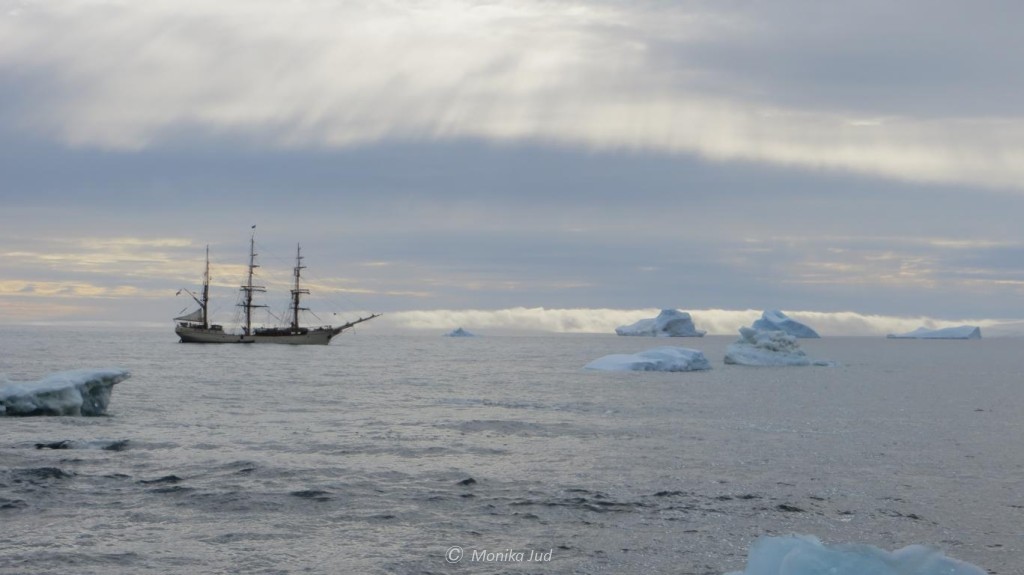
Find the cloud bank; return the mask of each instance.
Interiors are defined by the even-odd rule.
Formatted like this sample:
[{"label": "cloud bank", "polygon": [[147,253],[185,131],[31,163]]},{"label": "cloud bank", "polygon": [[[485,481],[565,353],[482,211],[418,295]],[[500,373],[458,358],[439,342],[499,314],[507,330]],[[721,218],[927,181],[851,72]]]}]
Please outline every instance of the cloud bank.
[{"label": "cloud bank", "polygon": [[[624,310],[620,309],[553,309],[521,307],[497,310],[425,310],[392,312],[377,321],[386,328],[408,330],[428,330],[444,332],[459,326],[484,335],[487,330],[504,331],[535,331],[557,333],[595,333],[614,334],[614,328],[658,315],[659,309]],[[982,326],[984,335],[1024,335],[1024,327],[1021,323],[994,319],[954,320],[922,316],[910,317],[864,314],[853,312],[786,311],[787,315],[811,326],[823,336],[882,336],[892,333],[901,333],[923,326],[933,329],[967,324]],[[741,326],[748,326],[761,315],[761,310],[689,309],[697,327],[708,331],[709,335],[735,335]]]}]

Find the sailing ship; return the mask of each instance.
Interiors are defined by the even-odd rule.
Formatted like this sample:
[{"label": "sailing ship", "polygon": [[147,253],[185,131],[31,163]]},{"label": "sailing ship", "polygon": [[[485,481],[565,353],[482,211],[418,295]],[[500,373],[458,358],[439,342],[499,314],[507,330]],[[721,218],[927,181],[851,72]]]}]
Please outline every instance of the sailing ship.
[{"label": "sailing ship", "polygon": [[244,322],[240,333],[225,332],[222,325],[210,324],[208,314],[210,277],[209,250],[207,245],[202,292],[198,295],[187,289],[182,289],[177,293],[186,292],[200,307],[191,313],[174,318],[177,323],[175,331],[182,343],[272,343],[298,345],[326,345],[341,332],[358,324],[380,316],[380,314],[374,314],[351,321],[337,327],[328,325],[313,328],[300,326],[300,312],[310,310],[301,305],[301,296],[309,294],[309,290],[301,288],[301,270],[306,268],[302,263],[301,245],[297,247],[296,260],[290,306],[291,324],[285,327],[253,328],[253,309],[268,307],[254,302],[254,294],[266,292],[265,286],[254,285],[254,274],[257,267],[254,234],[250,239],[250,251],[246,284],[240,287],[241,297],[238,306],[243,308]]}]

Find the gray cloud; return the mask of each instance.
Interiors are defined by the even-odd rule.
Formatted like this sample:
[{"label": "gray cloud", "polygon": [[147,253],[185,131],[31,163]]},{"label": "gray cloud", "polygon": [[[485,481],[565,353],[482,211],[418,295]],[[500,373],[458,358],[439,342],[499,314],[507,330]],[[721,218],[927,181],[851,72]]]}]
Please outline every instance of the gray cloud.
[{"label": "gray cloud", "polygon": [[[1004,63],[1011,39],[999,14],[972,13],[970,22],[995,25],[996,33],[965,51],[968,33],[937,34],[933,26],[956,19],[958,11],[917,4],[927,16],[914,21],[910,8],[887,8],[881,3],[829,9],[803,2],[772,4],[770,10],[730,5],[710,12],[708,4],[529,2],[503,4],[449,0],[429,3],[245,3],[152,2],[141,4],[35,2],[0,20],[0,71],[18,86],[7,118],[31,133],[46,134],[70,145],[135,150],[165,145],[176,138],[197,139],[228,133],[272,149],[340,148],[384,141],[430,141],[471,138],[491,141],[550,142],[576,147],[690,154],[715,160],[746,160],[794,167],[853,171],[912,181],[964,183],[1014,189],[1023,181],[1024,120],[1004,106],[923,104],[946,86],[963,86],[958,75],[942,83],[939,71],[972,70],[983,93],[1017,94],[990,57]],[[19,94],[42,93],[47,96],[29,101]],[[906,101],[897,104],[888,92],[903,94]],[[815,93],[818,86],[832,87],[837,93]],[[904,62],[911,73],[897,74]]]},{"label": "gray cloud", "polygon": [[509,4],[446,0],[435,2],[250,3],[149,2],[7,3],[0,27],[0,309],[46,313],[38,298],[61,298],[60,316],[165,319],[179,310],[172,291],[198,279],[202,245],[213,245],[220,298],[230,304],[251,223],[285,272],[294,242],[303,241],[321,292],[349,298],[353,307],[379,310],[540,307],[855,310],[899,316],[1016,317],[1021,288],[1021,194],[1024,141],[1013,55],[1019,52],[1011,13],[940,3],[853,3],[842,7],[795,1],[765,4],[688,2],[524,2]]}]

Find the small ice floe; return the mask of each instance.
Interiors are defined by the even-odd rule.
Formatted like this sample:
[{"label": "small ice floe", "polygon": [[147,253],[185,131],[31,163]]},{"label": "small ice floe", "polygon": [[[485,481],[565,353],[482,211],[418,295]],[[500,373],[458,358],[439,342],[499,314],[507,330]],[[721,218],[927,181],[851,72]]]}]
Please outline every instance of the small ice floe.
[{"label": "small ice floe", "polygon": [[616,334],[622,336],[685,337],[703,337],[707,331],[696,329],[690,313],[672,309],[663,309],[657,317],[644,319],[632,324],[616,328]]},{"label": "small ice floe", "polygon": [[51,449],[55,450],[72,449],[84,449],[114,451],[123,451],[128,449],[129,440],[125,439],[123,440],[94,440],[86,441],[64,440],[53,442],[35,444],[35,449]]},{"label": "small ice floe", "polygon": [[93,416],[105,414],[109,403],[113,386],[130,377],[130,373],[124,369],[111,368],[98,370],[77,370],[55,373],[35,382],[13,382],[0,379],[0,415],[30,416],[41,415],[74,415]]},{"label": "small ice floe", "polygon": [[446,337],[476,337],[476,335],[466,330],[460,327],[443,335]]},{"label": "small ice floe", "polygon": [[711,365],[702,352],[698,350],[680,347],[665,346],[651,349],[633,354],[614,354],[601,357],[587,364],[584,369],[608,371],[662,371],[666,372],[699,371],[711,369]]},{"label": "small ice floe", "polygon": [[824,545],[816,536],[800,536],[768,537],[760,539],[753,544],[749,552],[745,571],[730,572],[726,575],[962,575],[987,575],[984,570],[974,565],[947,556],[939,550],[920,545],[912,545],[890,552],[870,545],[848,544]]},{"label": "small ice floe", "polygon": [[819,334],[813,329],[806,325],[792,319],[779,310],[769,310],[763,312],[762,317],[754,322],[751,327],[758,331],[781,331],[798,338],[820,338]]},{"label": "small ice floe", "polygon": [[901,334],[890,334],[886,337],[894,339],[982,339],[980,327],[965,325],[938,329],[929,329],[924,327],[920,327],[913,331]]},{"label": "small ice floe", "polygon": [[805,366],[809,365],[826,366],[834,366],[835,362],[825,361],[812,361],[799,346],[795,336],[779,331],[758,331],[751,327],[741,327],[740,332],[740,339],[728,346],[724,359],[725,364],[752,366]]}]

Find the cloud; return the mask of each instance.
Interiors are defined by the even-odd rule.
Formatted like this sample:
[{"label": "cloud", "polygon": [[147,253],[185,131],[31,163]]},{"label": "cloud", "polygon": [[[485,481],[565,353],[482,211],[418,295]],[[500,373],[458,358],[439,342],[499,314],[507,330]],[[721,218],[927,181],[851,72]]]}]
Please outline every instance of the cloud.
[{"label": "cloud", "polygon": [[44,281],[22,280],[6,280],[0,279],[0,297],[13,297],[43,299],[57,298],[62,299],[85,299],[102,298],[111,299],[134,298],[160,298],[167,297],[169,291],[165,289],[141,289],[137,286],[127,285],[102,285],[77,281]]},{"label": "cloud", "polygon": [[[660,310],[654,309],[627,310],[623,309],[555,309],[519,307],[495,310],[426,310],[391,312],[378,322],[393,329],[447,331],[459,326],[474,331],[536,331],[558,333],[596,333],[613,334],[616,327],[656,316]],[[994,335],[1024,335],[1020,323],[996,319],[978,319],[962,320],[935,318],[925,316],[911,317],[839,312],[787,311],[787,315],[814,328],[824,336],[879,336],[910,331],[922,326],[932,329],[966,324],[992,328]],[[688,310],[698,328],[707,330],[710,335],[735,335],[739,327],[749,325],[760,316],[761,310],[698,309]]]},{"label": "cloud", "polygon": [[[594,150],[625,150],[694,155],[714,161],[752,161],[799,168],[850,171],[915,182],[953,183],[1020,189],[1024,180],[1024,120],[1015,113],[916,115],[911,107],[894,114],[848,107],[848,102],[792,102],[759,94],[768,84],[737,88],[739,73],[715,55],[722,45],[737,45],[745,52],[786,46],[787,32],[803,29],[796,3],[786,4],[765,32],[760,13],[725,7],[713,12],[706,3],[528,1],[503,3],[462,0],[363,2],[204,2],[189,0],[119,3],[96,0],[72,3],[51,1],[24,4],[0,19],[0,79],[12,94],[6,118],[33,134],[48,134],[74,146],[135,150],[171,145],[179,138],[244,137],[253,145],[275,148],[341,148],[385,141],[485,140],[542,142]],[[885,54],[872,53],[830,73],[829,77],[858,72],[885,60]],[[931,42],[929,49],[941,46],[937,37],[917,33],[905,18],[898,28],[909,41]],[[867,26],[843,40],[849,46],[872,42]],[[946,54],[932,54],[928,64],[937,67]],[[907,84],[903,88],[926,98],[928,93]],[[820,39],[805,39],[809,46],[828,46]],[[768,45],[750,44],[748,36]]]}]

